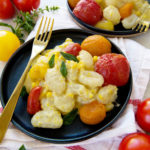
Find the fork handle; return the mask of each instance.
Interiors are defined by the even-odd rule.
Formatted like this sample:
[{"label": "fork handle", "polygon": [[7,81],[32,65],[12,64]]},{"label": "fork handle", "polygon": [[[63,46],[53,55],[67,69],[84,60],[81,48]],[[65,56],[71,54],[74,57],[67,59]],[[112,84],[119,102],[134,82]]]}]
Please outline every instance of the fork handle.
[{"label": "fork handle", "polygon": [[25,78],[30,67],[32,60],[29,60],[29,61],[25,69],[25,70],[22,75],[14,90],[9,99],[6,106],[5,107],[0,117],[0,144],[1,142],[2,141],[7,130],[8,126],[10,122],[16,106],[18,99],[20,95],[20,93],[22,89]]}]

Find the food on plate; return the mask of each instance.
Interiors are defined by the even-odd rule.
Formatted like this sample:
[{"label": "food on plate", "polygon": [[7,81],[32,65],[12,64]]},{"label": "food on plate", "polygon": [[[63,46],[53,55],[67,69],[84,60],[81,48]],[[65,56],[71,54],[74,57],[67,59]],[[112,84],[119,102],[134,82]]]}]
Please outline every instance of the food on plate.
[{"label": "food on plate", "polygon": [[71,7],[72,8],[74,8],[76,5],[80,0],[68,0],[69,4]]},{"label": "food on plate", "polygon": [[121,17],[119,11],[115,6],[111,5],[107,6],[103,11],[103,15],[106,20],[110,21],[115,25],[119,24],[120,22]]},{"label": "food on plate", "polygon": [[13,5],[11,1],[9,0],[0,0],[0,8],[1,6],[0,11],[0,19],[8,19],[12,17],[13,17],[14,13],[15,15],[15,10]]},{"label": "food on plate", "polygon": [[132,2],[128,2],[130,3],[127,3],[120,8],[119,10],[121,17],[121,19],[123,19],[130,16],[132,13],[132,12],[134,5]]},{"label": "food on plate", "polygon": [[[76,5],[76,6],[72,8],[75,16],[84,22],[90,25],[93,25],[94,27],[106,30],[110,30],[112,31],[116,29],[113,27],[121,23],[125,29],[131,29],[135,24],[137,20],[145,11],[149,6],[149,4],[147,1],[143,0],[80,0]],[[145,19],[146,21],[150,21],[150,10],[148,14],[148,12],[145,13]],[[101,6],[100,7],[100,19],[98,16],[98,9],[99,9],[97,5]],[[95,10],[93,10],[93,7],[95,7]],[[70,6],[72,5],[69,2]],[[97,13],[96,11],[97,9]]]},{"label": "food on plate", "polygon": [[3,61],[8,61],[8,60],[15,51],[19,48],[20,44],[20,42],[17,36],[11,32],[9,31],[1,30],[0,33],[0,60]]},{"label": "food on plate", "polygon": [[73,11],[73,12],[77,18],[81,19],[84,22],[88,24],[92,25],[96,24],[99,20],[101,20],[103,15],[101,7],[96,2],[92,0],[80,0],[77,4]]},{"label": "food on plate", "polygon": [[[64,43],[53,48],[45,51],[41,54],[34,60],[25,80],[24,86],[26,90],[29,94],[27,104],[27,112],[33,115],[31,122],[34,127],[49,128],[59,128],[63,125],[70,125],[74,120],[79,113],[82,122],[86,124],[91,125],[97,124],[104,120],[106,116],[106,111],[111,111],[114,107],[114,103],[116,102],[118,89],[116,85],[108,84],[104,86],[105,80],[105,76],[99,72],[96,72],[94,66],[99,61],[99,55],[98,50],[100,51],[102,49],[103,53],[104,53],[104,48],[108,48],[107,53],[111,53],[111,44],[108,40],[101,36],[97,35],[93,35],[88,37],[83,41],[81,45],[72,41],[72,39],[67,38]],[[92,50],[83,48],[82,45],[86,39],[89,39],[90,47]],[[98,55],[95,56],[94,50],[94,46]],[[94,45],[100,43],[99,47]],[[107,54],[104,54],[100,57],[102,57]],[[118,77],[117,75],[116,81]]]},{"label": "food on plate", "polygon": [[122,24],[125,29],[131,29],[135,24],[136,26],[136,20],[138,19],[137,15],[133,14],[131,15],[130,16],[125,18],[125,19],[122,20]]},{"label": "food on plate", "polygon": [[69,44],[63,51],[67,53],[71,54],[75,56],[77,56],[81,50],[81,48],[80,44],[76,43],[71,43],[73,44]]},{"label": "food on plate", "polygon": [[99,102],[95,100],[95,101],[92,102],[84,105],[80,107],[79,112],[80,118],[82,121],[83,122],[86,124],[93,125],[100,123],[106,116],[106,112],[105,107],[102,103],[99,103]]},{"label": "food on plate", "polygon": [[32,115],[41,110],[41,107],[39,99],[42,88],[43,87],[38,86],[34,88],[32,88],[32,90],[30,92],[29,97],[28,95],[27,106],[27,112]]},{"label": "food on plate", "polygon": [[113,31],[114,29],[114,24],[110,21],[104,19],[96,23],[95,27],[98,28],[106,30],[110,30]]},{"label": "food on plate", "polygon": [[112,84],[118,86],[122,86],[126,84],[128,82],[130,69],[129,64],[127,60],[124,56],[120,54],[111,53],[109,54],[105,54],[99,57],[99,58],[95,65],[95,71],[103,75],[104,79],[104,85]]},{"label": "food on plate", "polygon": [[147,132],[150,132],[150,98],[147,99],[142,102],[140,102],[142,103],[138,105],[138,108],[136,114],[136,119],[140,127]]},{"label": "food on plate", "polygon": [[18,9],[24,12],[28,12],[27,11],[29,12],[33,10],[33,9],[37,9],[38,8],[40,4],[40,0],[13,0],[13,2],[17,8]]},{"label": "food on plate", "polygon": [[91,56],[99,56],[106,53],[110,53],[111,51],[111,44],[107,39],[100,35],[94,35],[90,36],[86,38],[85,39],[81,44],[81,47],[82,49],[87,51],[91,54],[93,55]]},{"label": "food on plate", "polygon": [[130,134],[125,137],[124,137],[119,146],[118,150],[149,150],[150,148],[150,136],[146,134],[142,133],[133,133],[131,134]]}]

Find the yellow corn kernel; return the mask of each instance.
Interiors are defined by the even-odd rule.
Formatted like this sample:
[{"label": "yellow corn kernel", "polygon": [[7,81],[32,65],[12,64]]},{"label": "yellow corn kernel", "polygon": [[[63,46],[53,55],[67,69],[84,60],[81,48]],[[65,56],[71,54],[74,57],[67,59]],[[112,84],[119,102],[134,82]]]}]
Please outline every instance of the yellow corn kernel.
[{"label": "yellow corn kernel", "polygon": [[71,68],[73,69],[77,68],[77,63],[74,63]]},{"label": "yellow corn kernel", "polygon": [[89,96],[89,98],[93,98],[94,95],[90,93]]},{"label": "yellow corn kernel", "polygon": [[96,63],[98,59],[98,56],[94,56],[93,58],[93,62]]},{"label": "yellow corn kernel", "polygon": [[68,93],[68,96],[72,98],[74,97],[74,94],[72,93]]},{"label": "yellow corn kernel", "polygon": [[102,95],[100,94],[98,95],[99,99],[103,101],[104,99]]},{"label": "yellow corn kernel", "polygon": [[47,98],[53,97],[52,96],[52,92],[47,92],[47,96],[46,94]]},{"label": "yellow corn kernel", "polygon": [[114,104],[110,103],[105,105],[106,111],[106,112],[110,111],[114,108]]},{"label": "yellow corn kernel", "polygon": [[78,65],[79,70],[80,69],[85,67],[84,66],[83,62],[79,62]]},{"label": "yellow corn kernel", "polygon": [[32,88],[33,88],[39,85],[39,82],[37,80],[36,82],[32,82]]}]

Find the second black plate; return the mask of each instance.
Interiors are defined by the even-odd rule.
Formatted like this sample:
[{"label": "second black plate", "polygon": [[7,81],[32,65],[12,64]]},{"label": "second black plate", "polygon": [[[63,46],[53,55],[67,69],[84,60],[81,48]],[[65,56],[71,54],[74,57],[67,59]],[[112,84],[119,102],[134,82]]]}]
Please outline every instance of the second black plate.
[{"label": "second black plate", "polygon": [[[98,33],[105,36],[110,37],[133,37],[141,34],[145,32],[137,32],[133,30],[129,29],[125,29],[122,25],[121,23],[115,26],[115,30],[113,31],[100,29],[86,23],[79,19],[74,15],[72,10],[68,2],[68,0],[67,0],[67,4],[68,10],[73,19],[81,28],[91,31],[95,33]],[[147,1],[150,3],[150,0]]]}]

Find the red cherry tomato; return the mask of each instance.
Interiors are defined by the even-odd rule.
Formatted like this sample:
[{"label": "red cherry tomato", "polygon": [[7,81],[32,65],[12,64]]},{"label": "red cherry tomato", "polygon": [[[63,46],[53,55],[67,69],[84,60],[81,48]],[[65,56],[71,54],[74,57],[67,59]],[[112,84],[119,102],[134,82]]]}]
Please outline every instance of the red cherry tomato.
[{"label": "red cherry tomato", "polygon": [[41,0],[13,0],[13,2],[17,8],[18,9],[24,12],[28,12],[27,11],[29,12],[34,9],[37,9],[39,7],[40,1]]},{"label": "red cherry tomato", "polygon": [[41,105],[40,104],[39,97],[42,89],[43,88],[39,86],[34,88],[30,91],[27,102],[27,111],[29,114],[33,114],[32,115],[41,110]]},{"label": "red cherry tomato", "polygon": [[140,104],[139,104],[136,114],[136,119],[140,127],[144,130],[148,132],[150,132],[150,98],[145,100]]},{"label": "red cherry tomato", "polygon": [[71,54],[75,56],[77,56],[81,50],[81,48],[80,44],[76,43],[72,43],[70,44],[64,49],[62,50],[65,52]]},{"label": "red cherry tomato", "polygon": [[15,10],[13,5],[10,0],[0,0],[0,19],[8,19],[12,17],[13,17],[14,13],[15,15]]},{"label": "red cherry tomato", "polygon": [[101,74],[104,78],[104,85],[112,84],[117,86],[121,86],[125,85],[128,81],[129,78],[130,68],[127,60],[123,55],[119,54],[111,53],[107,53],[109,54],[103,54],[98,60],[95,65],[95,71]]},{"label": "red cherry tomato", "polygon": [[119,146],[119,149],[117,150],[150,150],[150,136],[147,135],[143,133],[134,133],[127,135],[121,142]]},{"label": "red cherry tomato", "polygon": [[74,15],[81,20],[86,23],[92,25],[96,24],[96,23],[102,19],[103,13],[102,9],[101,9],[100,5],[99,5],[93,0],[80,0],[77,4],[73,11]]}]

